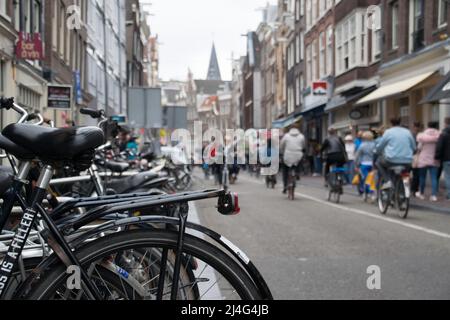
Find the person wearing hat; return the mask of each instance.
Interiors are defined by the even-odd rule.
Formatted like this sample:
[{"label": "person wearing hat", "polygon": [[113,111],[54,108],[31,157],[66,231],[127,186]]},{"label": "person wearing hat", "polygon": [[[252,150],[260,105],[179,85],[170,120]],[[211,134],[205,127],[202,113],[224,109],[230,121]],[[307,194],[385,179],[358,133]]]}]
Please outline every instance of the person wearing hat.
[{"label": "person wearing hat", "polygon": [[354,164],[355,159],[356,147],[353,137],[351,134],[347,134],[344,139],[345,145],[345,149],[347,153],[348,160],[346,166],[347,170],[346,179],[347,184],[351,183],[354,177],[354,173],[355,169]]}]

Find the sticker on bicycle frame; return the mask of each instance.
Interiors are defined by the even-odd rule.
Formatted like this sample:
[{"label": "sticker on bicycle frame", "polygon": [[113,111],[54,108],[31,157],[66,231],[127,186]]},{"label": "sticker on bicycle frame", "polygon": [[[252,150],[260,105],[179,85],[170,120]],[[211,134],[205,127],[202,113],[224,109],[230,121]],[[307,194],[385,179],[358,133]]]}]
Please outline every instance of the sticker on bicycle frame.
[{"label": "sticker on bicycle frame", "polygon": [[221,241],[231,248],[233,252],[234,252],[242,259],[245,264],[249,264],[250,262],[250,260],[244,252],[236,246],[233,243],[223,236],[221,236]]},{"label": "sticker on bicycle frame", "polygon": [[125,270],[117,266],[116,265],[116,270],[124,279],[128,279],[129,277],[129,273]]}]

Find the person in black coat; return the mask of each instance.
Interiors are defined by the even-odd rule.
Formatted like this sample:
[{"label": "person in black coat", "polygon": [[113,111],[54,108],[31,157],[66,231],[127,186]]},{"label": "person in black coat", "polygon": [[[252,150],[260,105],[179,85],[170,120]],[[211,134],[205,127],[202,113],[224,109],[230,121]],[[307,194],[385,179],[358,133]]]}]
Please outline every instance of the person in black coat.
[{"label": "person in black coat", "polygon": [[450,117],[445,119],[446,128],[442,132],[437,144],[436,151],[435,159],[441,161],[442,168],[445,174],[445,181],[447,193],[447,200],[450,200]]}]

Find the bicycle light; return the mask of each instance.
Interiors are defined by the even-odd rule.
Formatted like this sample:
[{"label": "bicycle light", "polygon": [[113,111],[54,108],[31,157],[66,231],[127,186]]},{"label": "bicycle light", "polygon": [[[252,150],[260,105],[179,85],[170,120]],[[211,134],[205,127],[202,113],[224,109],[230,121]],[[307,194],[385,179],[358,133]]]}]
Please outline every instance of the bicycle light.
[{"label": "bicycle light", "polygon": [[219,197],[218,201],[218,205],[217,207],[219,212],[223,215],[236,215],[240,213],[239,201],[238,196],[236,193],[227,193],[224,195]]}]

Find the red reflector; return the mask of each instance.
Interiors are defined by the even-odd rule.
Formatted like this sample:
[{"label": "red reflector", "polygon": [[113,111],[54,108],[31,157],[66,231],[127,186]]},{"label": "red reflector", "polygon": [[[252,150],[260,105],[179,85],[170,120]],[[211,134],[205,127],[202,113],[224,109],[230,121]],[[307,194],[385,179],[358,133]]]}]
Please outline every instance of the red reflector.
[{"label": "red reflector", "polygon": [[239,214],[241,210],[239,206],[239,198],[237,194],[234,194],[234,212],[235,214]]}]

